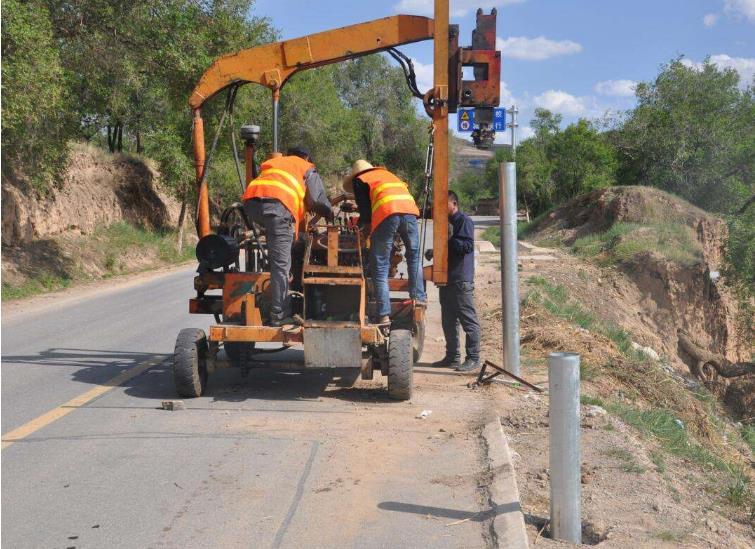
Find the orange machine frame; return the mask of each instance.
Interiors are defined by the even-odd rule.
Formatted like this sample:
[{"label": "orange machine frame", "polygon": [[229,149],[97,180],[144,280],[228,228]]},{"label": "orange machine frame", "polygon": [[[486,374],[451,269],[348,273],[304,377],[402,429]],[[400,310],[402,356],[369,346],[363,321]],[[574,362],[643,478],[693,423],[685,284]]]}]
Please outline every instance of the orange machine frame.
[{"label": "orange machine frame", "polygon": [[[399,15],[345,27],[290,40],[250,48],[218,59],[204,74],[190,97],[189,104],[194,114],[193,136],[196,178],[198,185],[198,233],[200,238],[210,233],[209,197],[207,183],[204,177],[205,157],[204,133],[201,109],[204,102],[229,86],[239,82],[255,82],[267,87],[276,95],[288,79],[296,72],[385,50],[391,47],[435,38],[435,83],[432,96],[442,99],[448,96],[448,0],[436,0],[435,20],[419,16]],[[433,227],[434,249],[433,280],[439,284],[445,284],[447,277],[447,222],[443,221],[447,216],[448,160],[447,154],[448,148],[448,107],[441,101],[442,106],[434,112],[434,149],[443,153],[434,155],[433,169],[434,175]]]},{"label": "orange machine frame", "polygon": [[[434,0],[434,19],[418,16],[398,15],[247,49],[217,59],[203,75],[190,97],[189,104],[193,112],[193,136],[196,178],[198,189],[197,230],[200,238],[211,233],[208,188],[205,176],[205,151],[204,132],[201,108],[206,101],[230,86],[247,83],[258,83],[270,89],[275,102],[284,84],[296,72],[338,62],[381,51],[397,46],[430,39],[434,39],[434,85],[424,96],[425,109],[432,115],[434,131],[433,181],[433,262],[431,276],[425,278],[441,286],[447,282],[448,225],[447,217],[448,163],[448,113],[456,111],[456,105],[497,106],[499,97],[500,52],[466,49],[463,55],[459,55],[457,26],[449,33],[449,0]],[[490,67],[490,77],[481,82],[461,81],[461,65],[478,66],[482,61],[493,61]],[[480,18],[492,17],[494,34],[495,9],[489,17],[478,10],[478,28]],[[467,102],[457,100],[462,89]],[[449,86],[454,96],[449,102]],[[487,93],[479,94],[481,84]]]}]

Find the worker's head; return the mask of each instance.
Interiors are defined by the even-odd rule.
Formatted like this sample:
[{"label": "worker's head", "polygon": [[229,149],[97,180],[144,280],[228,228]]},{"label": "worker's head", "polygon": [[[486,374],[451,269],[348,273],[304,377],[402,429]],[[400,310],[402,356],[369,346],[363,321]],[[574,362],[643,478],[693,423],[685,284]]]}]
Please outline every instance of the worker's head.
[{"label": "worker's head", "polygon": [[448,212],[449,216],[454,214],[459,211],[459,199],[457,194],[452,190],[448,190]]},{"label": "worker's head", "polygon": [[312,161],[311,155],[308,149],[302,146],[296,146],[290,147],[287,151],[287,156],[296,156],[310,162]]},{"label": "worker's head", "polygon": [[375,168],[372,164],[363,159],[357,159],[352,165],[350,172],[345,177],[342,183],[343,190],[348,193],[353,194],[354,190],[353,185],[353,179],[363,172]]}]

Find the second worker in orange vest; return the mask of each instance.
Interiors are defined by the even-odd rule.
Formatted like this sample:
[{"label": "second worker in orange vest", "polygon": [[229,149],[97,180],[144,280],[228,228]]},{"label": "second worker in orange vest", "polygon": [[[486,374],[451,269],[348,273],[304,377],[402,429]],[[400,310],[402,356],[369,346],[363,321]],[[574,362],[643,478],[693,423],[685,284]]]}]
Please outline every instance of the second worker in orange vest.
[{"label": "second worker in orange vest", "polygon": [[250,181],[243,196],[245,214],[255,223],[265,228],[270,268],[271,311],[270,325],[277,326],[301,322],[291,316],[291,300],[289,294],[289,274],[291,269],[292,249],[295,234],[302,230],[306,211],[312,211],[328,219],[332,218],[332,208],[324,189],[323,183],[312,162],[308,151],[300,147],[288,149],[288,155],[269,159],[261,164],[259,176]]},{"label": "second worker in orange vest", "polygon": [[391,254],[395,237],[397,233],[404,243],[409,283],[410,297],[422,305],[427,302],[422,269],[422,254],[420,250],[418,223],[419,211],[406,183],[385,168],[373,166],[365,160],[357,160],[352,167],[351,173],[343,182],[344,191],[354,194],[360,214],[360,225],[370,230],[370,269],[375,289],[377,307],[372,322],[378,324],[386,324],[390,322],[391,309],[388,282]]}]

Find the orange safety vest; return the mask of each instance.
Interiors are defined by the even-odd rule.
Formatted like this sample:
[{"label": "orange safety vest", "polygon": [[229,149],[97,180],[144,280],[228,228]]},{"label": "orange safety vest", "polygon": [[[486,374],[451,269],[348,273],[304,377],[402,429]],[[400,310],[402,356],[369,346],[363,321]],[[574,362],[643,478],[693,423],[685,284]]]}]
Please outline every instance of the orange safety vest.
[{"label": "orange safety vest", "polygon": [[373,231],[389,216],[395,214],[410,214],[419,217],[419,211],[413,197],[409,192],[408,185],[391,172],[383,168],[374,168],[360,174],[356,178],[368,185],[370,192],[372,215],[371,230]]},{"label": "orange safety vest", "polygon": [[269,159],[261,164],[259,176],[249,183],[243,196],[244,201],[255,198],[278,199],[294,217],[296,227],[303,220],[305,211],[304,198],[306,193],[305,180],[306,173],[315,166],[311,163],[297,156],[282,156]]}]

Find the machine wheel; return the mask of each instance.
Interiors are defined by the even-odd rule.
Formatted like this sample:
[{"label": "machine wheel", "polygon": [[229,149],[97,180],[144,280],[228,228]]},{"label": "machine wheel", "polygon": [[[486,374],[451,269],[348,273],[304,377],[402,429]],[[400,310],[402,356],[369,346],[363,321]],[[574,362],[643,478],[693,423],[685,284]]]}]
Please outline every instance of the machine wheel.
[{"label": "machine wheel", "polygon": [[191,328],[181,330],[176,341],[173,364],[174,379],[178,395],[183,398],[192,398],[200,396],[206,387],[208,378],[207,360],[208,346],[205,332],[200,329]]},{"label": "machine wheel", "polygon": [[412,395],[413,379],[413,357],[412,334],[410,330],[402,329],[391,330],[389,339],[388,374],[388,394],[390,398],[398,400],[406,400],[410,399]]},{"label": "machine wheel", "polygon": [[414,364],[419,363],[423,352],[425,335],[425,320],[424,318],[418,322],[415,321],[412,331],[413,357]]}]

